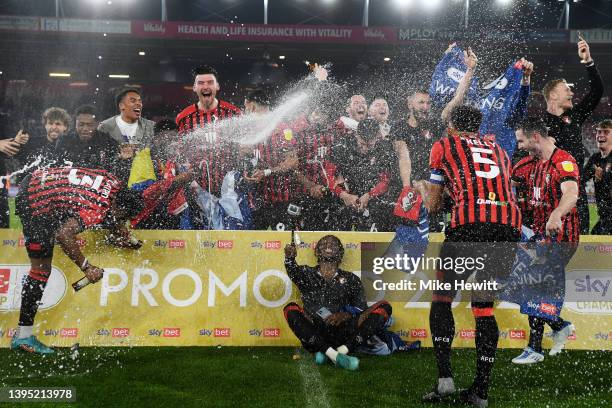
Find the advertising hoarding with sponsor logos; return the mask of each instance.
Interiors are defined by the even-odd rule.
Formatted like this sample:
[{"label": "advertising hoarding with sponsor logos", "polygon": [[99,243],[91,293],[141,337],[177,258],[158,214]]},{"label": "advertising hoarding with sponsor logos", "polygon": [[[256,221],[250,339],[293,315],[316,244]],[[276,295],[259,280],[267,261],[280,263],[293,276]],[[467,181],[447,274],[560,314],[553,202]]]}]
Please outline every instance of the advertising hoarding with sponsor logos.
[{"label": "advertising hoarding with sponsor logos", "polygon": [[[284,320],[282,307],[290,301],[299,301],[299,295],[284,271],[283,248],[291,239],[289,232],[227,231],[136,231],[136,235],[146,243],[136,252],[105,246],[103,233],[83,233],[79,243],[92,264],[102,267],[106,272],[103,280],[75,294],[70,286],[83,273],[56,247],[52,273],[36,321],[34,332],[46,343],[56,346],[69,346],[78,341],[83,346],[214,346],[292,346],[298,343]],[[612,349],[612,309],[610,271],[598,270],[593,260],[612,253],[612,240],[603,244],[600,237],[582,237],[586,250],[577,253],[568,268],[566,291],[581,295],[564,306],[563,317],[573,322],[578,330],[567,346],[574,349]],[[7,347],[17,324],[22,280],[30,269],[20,230],[0,230],[0,346]],[[432,346],[428,321],[429,302],[415,302],[411,295],[404,301],[393,301],[394,331],[408,341],[421,340],[425,346]],[[500,347],[521,348],[525,346],[529,328],[525,316],[520,314],[517,306],[501,302],[496,312],[500,329]],[[345,247],[344,269],[360,273],[360,242],[389,242],[394,234],[337,232]],[[456,330],[455,346],[474,347],[474,322],[469,303],[455,304]],[[297,262],[315,265],[313,245],[324,233],[302,232]],[[432,234],[429,240],[440,242],[442,235]],[[548,335],[544,345],[549,346],[551,341]]]}]

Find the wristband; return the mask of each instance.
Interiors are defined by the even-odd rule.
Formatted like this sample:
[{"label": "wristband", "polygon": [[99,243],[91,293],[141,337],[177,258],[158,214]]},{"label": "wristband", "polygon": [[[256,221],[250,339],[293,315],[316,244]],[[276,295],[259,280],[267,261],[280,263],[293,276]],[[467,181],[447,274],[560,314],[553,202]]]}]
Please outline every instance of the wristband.
[{"label": "wristband", "polygon": [[88,259],[86,258],[85,258],[80,268],[81,268],[82,271],[85,271],[89,265]]},{"label": "wristband", "polygon": [[272,174],[272,170],[270,169],[265,169],[264,172],[264,176],[266,176],[266,177],[271,175]]}]

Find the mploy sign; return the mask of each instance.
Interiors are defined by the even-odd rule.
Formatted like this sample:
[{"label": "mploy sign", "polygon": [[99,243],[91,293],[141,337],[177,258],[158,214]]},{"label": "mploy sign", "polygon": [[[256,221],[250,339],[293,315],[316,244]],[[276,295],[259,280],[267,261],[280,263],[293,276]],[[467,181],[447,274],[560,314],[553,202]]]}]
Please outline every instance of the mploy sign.
[{"label": "mploy sign", "polygon": [[[23,283],[30,270],[31,266],[27,264],[0,264],[0,312],[17,311],[20,309]],[[59,304],[66,294],[68,284],[65,274],[59,269],[53,266],[39,309],[43,310],[51,308]]]}]

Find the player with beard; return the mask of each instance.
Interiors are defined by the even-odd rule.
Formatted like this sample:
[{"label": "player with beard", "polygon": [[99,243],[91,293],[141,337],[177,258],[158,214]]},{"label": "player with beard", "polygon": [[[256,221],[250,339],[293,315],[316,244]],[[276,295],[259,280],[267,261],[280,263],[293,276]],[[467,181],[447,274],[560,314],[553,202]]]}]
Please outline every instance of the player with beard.
[{"label": "player with beard", "polygon": [[[233,170],[236,166],[235,148],[230,142],[221,138],[215,129],[215,122],[241,114],[239,108],[230,103],[216,98],[220,89],[218,73],[212,67],[201,66],[193,69],[194,80],[193,91],[198,96],[198,101],[182,110],[176,117],[176,122],[179,128],[179,134],[184,143],[185,155],[188,161],[195,166],[202,166],[202,175],[195,180],[206,190],[210,184],[210,193],[219,196],[222,182],[228,171]],[[200,128],[204,130],[203,136],[190,140],[188,134]]]},{"label": "player with beard", "polygon": [[[565,269],[576,249],[580,233],[576,203],[578,198],[579,168],[573,157],[567,152],[555,146],[554,140],[548,136],[548,130],[544,122],[537,118],[528,118],[518,128],[516,134],[517,140],[537,161],[525,179],[529,196],[529,202],[533,212],[533,231],[535,235],[546,242],[547,248],[554,252],[555,257],[545,257],[547,268],[555,278],[546,285],[550,289],[543,293],[541,299],[534,299],[534,303],[540,304],[539,311],[544,310],[544,304],[552,311],[545,316],[534,313],[529,314],[530,333],[528,346],[522,354],[511,361],[516,364],[532,364],[540,362],[545,358],[542,352],[542,341],[545,323],[553,329],[553,346],[548,354],[552,356],[561,352],[568,338],[574,330],[574,326],[559,316],[563,302],[563,297],[565,282]],[[521,160],[515,167],[519,168],[527,161],[532,161],[531,156]]]},{"label": "player with beard", "polygon": [[[428,91],[424,90],[415,90],[407,97],[408,118],[394,123],[391,127],[390,138],[393,142],[394,148],[398,158],[399,174],[400,180],[392,180],[392,195],[397,195],[400,189],[415,186],[429,179],[430,170],[429,165],[429,155],[433,146],[434,142],[445,135],[445,127],[439,117],[439,113],[432,112],[431,101]],[[429,216],[429,225],[431,233],[443,231],[445,219],[445,210]]]},{"label": "player with beard", "polygon": [[358,124],[367,117],[367,113],[368,107],[367,102],[364,96],[359,94],[354,94],[347,101],[346,110],[347,116],[341,116],[337,121],[335,125],[335,132],[338,137],[345,137],[356,132]]},{"label": "player with beard", "polygon": [[[547,111],[544,115],[544,121],[549,130],[548,134],[556,140],[556,145],[561,149],[566,151],[574,157],[579,166],[583,166],[585,157],[585,149],[582,142],[582,125],[598,105],[604,92],[604,84],[591,55],[589,45],[581,38],[578,44],[578,54],[586,69],[590,86],[589,91],[582,100],[574,105],[573,100],[574,95],[568,83],[563,79],[557,79],[547,82],[542,90],[546,101]],[[577,205],[580,222],[581,233],[586,234],[589,228],[589,212],[586,192],[583,183],[580,187],[579,201]]]},{"label": "player with beard", "polygon": [[[355,274],[340,269],[344,251],[341,241],[335,235],[328,235],[321,238],[316,245],[315,252],[318,262],[317,267],[296,264],[297,248],[293,243],[285,247],[285,266],[288,276],[298,288],[304,307],[292,302],[284,307],[284,315],[291,329],[301,342],[304,348],[315,355],[316,364],[325,364],[328,358],[337,366],[350,370],[358,370],[359,360],[347,354],[354,351],[371,337],[381,331],[391,316],[392,308],[388,302],[381,301],[367,308],[364,291],[361,281]],[[346,310],[354,308],[364,311],[354,315]]]},{"label": "player with beard", "polygon": [[612,235],[612,153],[612,119],[606,119],[598,124],[596,130],[596,139],[599,151],[592,155],[584,168],[583,175],[583,183],[586,183],[589,179],[594,179],[595,195],[599,218],[599,220],[590,232],[594,235]]},{"label": "player with beard", "polygon": [[[238,150],[233,143],[220,137],[215,126],[217,122],[240,114],[240,109],[230,103],[216,98],[220,89],[218,72],[210,66],[200,66],[193,69],[194,80],[193,91],[198,96],[198,101],[182,110],[176,117],[176,122],[179,129],[179,135],[183,146],[182,150],[184,159],[190,163],[192,167],[197,169],[195,181],[212,195],[219,197],[223,180],[228,172],[237,168],[237,155]],[[197,214],[190,214],[194,229],[201,229],[206,227],[204,217]],[[197,212],[199,207],[196,203],[194,196],[190,194],[188,198],[189,210]],[[196,129],[202,129],[199,134],[192,134]]]}]

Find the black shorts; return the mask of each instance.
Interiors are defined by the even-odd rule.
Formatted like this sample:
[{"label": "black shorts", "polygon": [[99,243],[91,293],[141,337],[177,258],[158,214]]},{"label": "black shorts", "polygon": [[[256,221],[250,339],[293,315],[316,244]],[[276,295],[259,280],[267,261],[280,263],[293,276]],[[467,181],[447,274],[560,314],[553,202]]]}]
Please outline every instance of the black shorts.
[{"label": "black shorts", "polygon": [[19,193],[16,198],[16,214],[20,217],[23,228],[23,233],[25,242],[25,246],[29,257],[37,259],[44,258],[49,258],[53,256],[53,250],[55,243],[55,236],[61,225],[62,220],[49,216],[37,217],[33,217],[27,205],[27,199]]},{"label": "black shorts", "polygon": [[[519,231],[510,226],[491,223],[474,223],[460,226],[446,230],[446,238],[442,245],[439,255],[442,261],[442,267],[438,271],[437,279],[448,285],[443,289],[435,290],[434,295],[439,301],[441,297],[453,300],[462,283],[466,282],[471,275],[475,273],[474,283],[499,282],[506,279],[510,273],[515,260],[517,242],[521,239]],[[491,302],[495,300],[496,293],[493,284],[486,286],[481,286],[482,290],[471,290],[471,300],[473,302]]]}]

